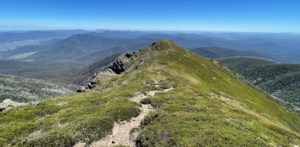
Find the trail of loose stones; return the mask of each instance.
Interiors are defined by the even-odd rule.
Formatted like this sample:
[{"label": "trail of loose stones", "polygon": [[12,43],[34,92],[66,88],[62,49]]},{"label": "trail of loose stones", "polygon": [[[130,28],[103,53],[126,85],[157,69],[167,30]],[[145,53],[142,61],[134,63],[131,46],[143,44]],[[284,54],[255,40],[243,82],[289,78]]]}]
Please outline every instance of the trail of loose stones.
[{"label": "trail of loose stones", "polygon": [[[138,132],[130,134],[130,130],[134,128],[139,128],[142,120],[144,119],[146,115],[155,110],[150,104],[142,104],[141,112],[138,117],[134,118],[132,118],[130,122],[128,122],[124,121],[119,123],[115,122],[114,124],[113,131],[112,135],[109,135],[102,139],[96,142],[94,142],[89,146],[92,147],[107,147],[117,145],[123,145],[133,147],[135,146],[135,141],[138,136]],[[130,99],[130,101],[140,103],[141,100],[147,98],[155,96],[156,93],[161,92],[167,92],[173,89],[173,87],[171,87],[171,88],[160,91],[154,90],[156,91],[148,91],[146,95],[142,94],[141,94]],[[85,146],[85,143],[79,143],[74,146],[75,147],[81,147]]]}]

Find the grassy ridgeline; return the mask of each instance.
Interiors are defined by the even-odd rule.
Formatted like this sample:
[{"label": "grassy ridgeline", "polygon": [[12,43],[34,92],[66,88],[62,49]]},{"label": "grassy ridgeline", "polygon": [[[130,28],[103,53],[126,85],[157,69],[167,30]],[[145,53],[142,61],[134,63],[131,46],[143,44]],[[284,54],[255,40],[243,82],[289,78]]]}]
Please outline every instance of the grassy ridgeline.
[{"label": "grassy ridgeline", "polygon": [[[62,145],[71,146],[80,141],[90,143],[111,133],[114,121],[122,121],[138,115],[140,110],[136,107],[141,105],[128,100],[139,92],[144,93],[153,90],[160,90],[172,87],[175,89],[165,93],[158,93],[152,98],[143,100],[142,103],[150,103],[158,110],[150,114],[142,122],[137,143],[144,146],[267,146],[271,144],[280,146],[288,146],[292,144],[299,144],[300,118],[296,115],[286,110],[275,102],[267,98],[266,95],[244,84],[236,79],[221,65],[214,61],[198,56],[168,40],[161,40],[150,46],[143,49],[130,59],[124,59],[127,69],[125,74],[108,77],[101,77],[94,92],[79,93],[53,99],[48,99],[29,106],[24,106],[7,110],[0,114],[0,144],[5,145],[9,144],[17,146],[58,146]],[[155,85],[154,79],[159,82]]]}]

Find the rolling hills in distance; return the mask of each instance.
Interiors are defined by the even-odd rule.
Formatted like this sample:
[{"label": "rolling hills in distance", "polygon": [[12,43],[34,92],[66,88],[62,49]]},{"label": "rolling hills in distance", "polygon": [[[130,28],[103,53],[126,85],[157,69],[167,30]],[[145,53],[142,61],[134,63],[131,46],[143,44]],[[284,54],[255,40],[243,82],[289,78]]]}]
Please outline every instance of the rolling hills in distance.
[{"label": "rolling hills in distance", "polygon": [[235,58],[219,59],[218,61],[228,67],[232,70],[242,74],[246,79],[255,85],[259,86],[260,88],[269,93],[275,98],[281,100],[283,104],[292,109],[298,113],[299,113],[300,101],[299,97],[300,91],[300,64],[294,64],[278,63],[271,61],[260,59],[255,58],[251,58],[239,57],[240,58]]},{"label": "rolling hills in distance", "polygon": [[[92,61],[106,57],[115,53],[121,52],[136,51],[140,48],[156,40],[166,38],[172,40],[176,43],[188,49],[193,49],[201,47],[217,47],[237,50],[236,55],[246,54],[250,56],[256,56],[260,58],[266,58],[281,62],[296,63],[300,63],[300,59],[296,56],[300,54],[298,50],[300,45],[299,40],[299,36],[291,34],[274,34],[272,39],[272,34],[262,33],[251,34],[243,33],[217,33],[199,32],[199,34],[193,34],[174,32],[153,32],[131,31],[109,31],[87,32],[78,30],[77,33],[83,33],[71,36],[64,39],[56,39],[54,38],[47,43],[36,46],[30,46],[22,47],[11,50],[0,52],[0,56],[5,59],[32,60],[88,60]],[[69,35],[77,31],[68,31]],[[283,39],[278,38],[280,35],[284,36]],[[218,56],[223,56],[220,52]],[[246,51],[242,53],[237,51]],[[237,39],[239,35],[241,39]]]},{"label": "rolling hills in distance", "polygon": [[[292,146],[300,144],[300,117],[284,108],[269,98],[268,94],[239,79],[239,75],[218,62],[195,54],[181,47],[170,40],[164,39],[155,42],[128,56],[123,54],[114,62],[114,69],[120,66],[126,67],[122,74],[99,72],[96,78],[98,80],[96,88],[84,93],[79,93],[38,101],[29,105],[9,109],[0,113],[1,128],[0,135],[0,145],[23,146],[61,146],[109,144],[126,145],[133,143],[138,146],[272,146]],[[91,71],[97,63],[89,65]],[[142,117],[141,121],[136,121],[137,117]],[[138,126],[130,126],[131,122]],[[124,131],[125,135],[118,134]],[[107,68],[105,63],[103,68]]]}]

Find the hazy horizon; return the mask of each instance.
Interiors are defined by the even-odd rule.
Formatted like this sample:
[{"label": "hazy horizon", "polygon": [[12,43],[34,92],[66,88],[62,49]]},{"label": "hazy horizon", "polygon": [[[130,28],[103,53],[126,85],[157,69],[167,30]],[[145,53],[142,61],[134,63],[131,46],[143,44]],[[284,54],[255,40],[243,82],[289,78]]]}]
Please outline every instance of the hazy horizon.
[{"label": "hazy horizon", "polygon": [[123,29],[125,30],[104,29],[82,29],[78,28],[80,29],[39,29],[31,29],[25,30],[27,29],[21,30],[23,29],[9,30],[0,30],[0,32],[5,33],[22,33],[29,32],[42,31],[40,32],[47,31],[74,31],[79,30],[91,32],[95,32],[110,31],[120,31],[139,32],[145,32],[156,33],[154,32],[161,33],[168,33],[175,34],[180,33],[191,34],[210,33],[247,33],[252,34],[250,33],[256,34],[254,33],[269,34],[293,34],[300,35],[300,32],[258,32],[252,31],[254,32],[248,31],[250,32],[242,31],[190,31],[172,30],[129,30]]},{"label": "hazy horizon", "polygon": [[4,0],[0,2],[0,31],[5,31],[22,30],[26,31],[31,30],[71,30],[75,29],[92,30],[102,29],[107,30],[124,30],[147,31],[169,31],[192,32],[204,31],[205,32],[253,32],[280,33],[284,32],[295,33],[300,33],[300,11],[299,7],[300,1],[292,0],[287,1],[273,0],[247,0],[243,1],[233,0],[229,0],[225,1],[221,0],[189,0],[185,1],[179,0],[168,1],[148,0],[143,1],[135,0],[121,1],[123,0],[97,0],[77,1],[65,0],[61,1],[55,0],[47,1],[29,0],[25,1],[21,0]]}]

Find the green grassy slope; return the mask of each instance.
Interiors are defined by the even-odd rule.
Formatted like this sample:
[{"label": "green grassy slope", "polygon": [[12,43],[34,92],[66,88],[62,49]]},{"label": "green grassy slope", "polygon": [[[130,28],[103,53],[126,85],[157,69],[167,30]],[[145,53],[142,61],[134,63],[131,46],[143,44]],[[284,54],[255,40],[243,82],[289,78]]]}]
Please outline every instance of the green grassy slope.
[{"label": "green grassy slope", "polygon": [[[247,58],[230,58],[226,59],[217,60],[231,69],[242,74],[245,78],[254,84],[258,86],[272,95],[293,105],[300,108],[300,101],[299,97],[300,91],[300,81],[299,83],[300,75],[300,64],[287,64],[275,63],[270,61],[259,59],[251,58],[253,59]],[[284,104],[293,109],[290,105]]]},{"label": "green grassy slope", "polygon": [[[158,110],[150,114],[143,120],[137,141],[137,145],[142,146],[268,146],[275,145],[288,146],[299,143],[300,119],[297,115],[287,111],[275,102],[267,98],[266,95],[243,83],[234,78],[224,66],[215,61],[204,58],[182,48],[169,40],[160,40],[148,47],[144,47],[137,55],[130,59],[124,59],[127,69],[124,74],[111,76],[99,74],[99,82],[94,92],[80,93],[54,99],[48,99],[31,105],[11,109],[0,113],[0,145],[25,146],[71,146],[80,141],[90,143],[111,133],[114,121],[128,120],[132,117],[138,115],[140,110],[136,107],[141,105],[128,100],[140,92],[144,93],[153,90],[160,90],[172,87],[175,89],[165,93],[157,93],[153,98],[145,99],[141,103],[150,103]],[[65,101],[65,105],[55,105]]]}]

